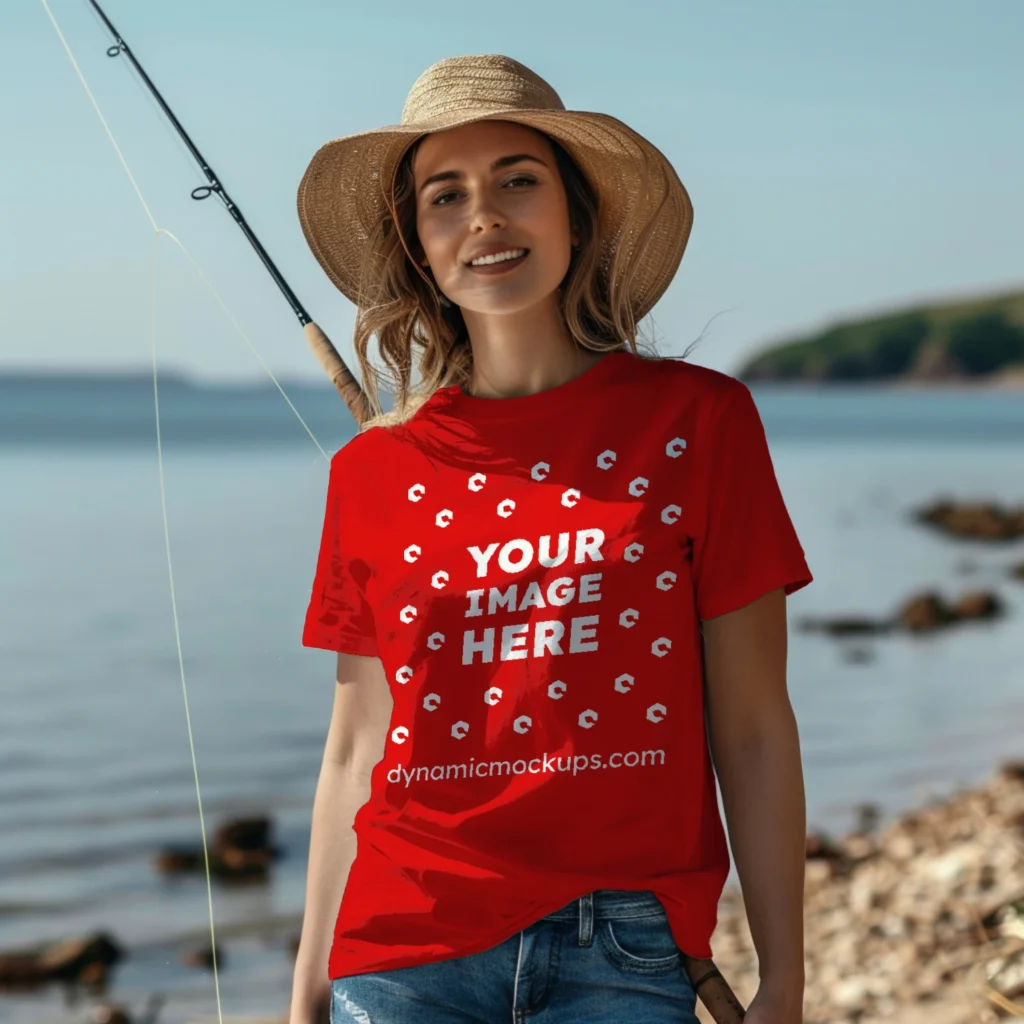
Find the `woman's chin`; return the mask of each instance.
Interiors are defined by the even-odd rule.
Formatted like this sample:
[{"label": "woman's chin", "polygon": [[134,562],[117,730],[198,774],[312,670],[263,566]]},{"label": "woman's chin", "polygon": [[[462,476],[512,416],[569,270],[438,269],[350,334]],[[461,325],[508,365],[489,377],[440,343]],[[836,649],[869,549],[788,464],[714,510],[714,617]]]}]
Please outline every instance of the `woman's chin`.
[{"label": "woman's chin", "polygon": [[557,305],[559,280],[550,285],[527,281],[510,281],[500,283],[496,280],[487,284],[451,294],[451,301],[461,307],[465,313],[481,315],[509,315],[534,310],[548,302]]}]

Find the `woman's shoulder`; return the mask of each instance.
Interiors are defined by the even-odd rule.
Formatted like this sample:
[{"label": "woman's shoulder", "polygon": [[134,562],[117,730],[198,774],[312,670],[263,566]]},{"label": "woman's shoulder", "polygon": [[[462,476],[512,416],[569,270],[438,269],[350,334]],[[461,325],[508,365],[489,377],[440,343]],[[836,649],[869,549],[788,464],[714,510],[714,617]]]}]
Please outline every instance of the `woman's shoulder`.
[{"label": "woman's shoulder", "polygon": [[659,392],[672,401],[684,398],[689,401],[716,407],[731,400],[741,399],[751,392],[742,380],[722,371],[689,362],[681,356],[640,353],[634,356],[635,381],[643,391],[649,394]]},{"label": "woman's shoulder", "polygon": [[379,467],[381,458],[386,459],[388,446],[393,443],[391,428],[385,425],[375,425],[360,430],[333,453],[330,460],[332,472],[347,475],[356,474],[374,466]]}]

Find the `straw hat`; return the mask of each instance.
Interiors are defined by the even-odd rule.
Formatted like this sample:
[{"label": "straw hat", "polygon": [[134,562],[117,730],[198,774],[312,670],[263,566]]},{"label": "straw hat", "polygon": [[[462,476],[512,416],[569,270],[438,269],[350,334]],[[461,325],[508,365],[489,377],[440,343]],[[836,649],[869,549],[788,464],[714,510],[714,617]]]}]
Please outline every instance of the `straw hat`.
[{"label": "straw hat", "polygon": [[[693,213],[689,196],[669,161],[654,145],[616,118],[606,114],[566,109],[559,96],[546,81],[516,60],[497,54],[450,57],[433,64],[416,80],[406,99],[400,123],[332,140],[317,150],[302,178],[297,197],[299,221],[312,252],[338,289],[357,305],[359,275],[369,238],[387,209],[383,196],[391,194],[397,169],[405,152],[420,136],[486,119],[509,120],[541,131],[558,141],[575,161],[599,197],[599,222],[595,243],[601,247],[601,263],[606,269],[616,249],[636,247],[638,239],[622,235],[628,208],[635,208],[641,224],[657,212],[653,233],[646,240],[635,280],[636,320],[642,318],[664,292],[678,269],[690,232]],[[647,192],[640,191],[644,168],[650,175]]]}]

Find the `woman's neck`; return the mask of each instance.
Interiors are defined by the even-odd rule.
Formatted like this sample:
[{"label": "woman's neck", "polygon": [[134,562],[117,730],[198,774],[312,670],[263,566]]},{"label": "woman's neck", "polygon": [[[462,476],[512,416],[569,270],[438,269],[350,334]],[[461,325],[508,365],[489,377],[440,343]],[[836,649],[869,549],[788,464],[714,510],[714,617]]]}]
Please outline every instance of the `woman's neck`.
[{"label": "woman's neck", "polygon": [[473,396],[498,399],[533,394],[565,383],[589,369],[602,356],[579,347],[570,333],[557,307],[544,307],[520,312],[513,316],[480,315],[463,309],[473,356],[472,376],[462,390]]}]

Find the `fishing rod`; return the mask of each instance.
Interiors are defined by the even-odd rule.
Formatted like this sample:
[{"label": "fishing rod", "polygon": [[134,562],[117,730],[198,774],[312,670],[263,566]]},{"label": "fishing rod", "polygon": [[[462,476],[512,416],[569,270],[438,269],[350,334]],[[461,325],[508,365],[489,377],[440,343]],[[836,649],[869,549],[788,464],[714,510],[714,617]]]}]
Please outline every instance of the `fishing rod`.
[{"label": "fishing rod", "polygon": [[252,246],[293,310],[316,357],[358,424],[365,422],[370,413],[368,397],[326,334],[312,319],[282,275],[248,223],[237,204],[231,199],[219,178],[187,133],[127,44],[96,0],[88,0],[116,41],[106,50],[107,56],[114,58],[124,55],[128,59],[200,167],[210,185],[197,187],[190,192],[193,200],[201,201],[217,195]]}]

